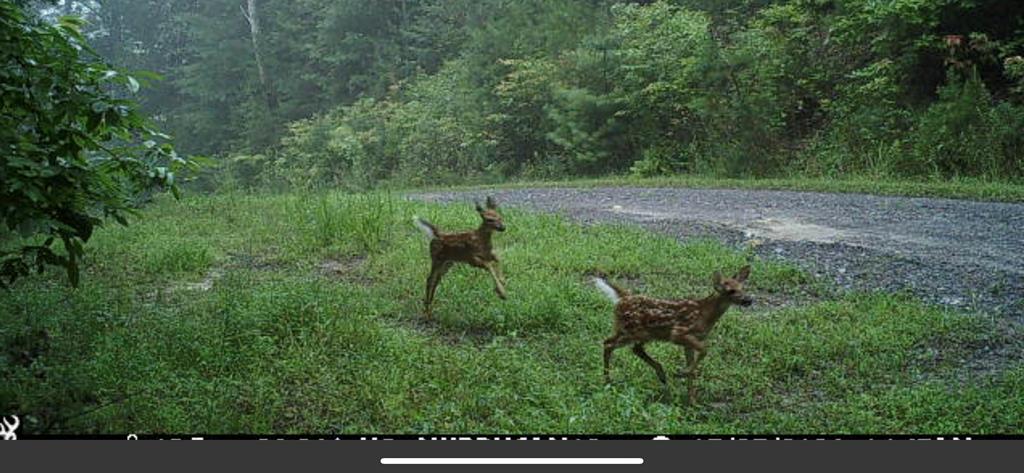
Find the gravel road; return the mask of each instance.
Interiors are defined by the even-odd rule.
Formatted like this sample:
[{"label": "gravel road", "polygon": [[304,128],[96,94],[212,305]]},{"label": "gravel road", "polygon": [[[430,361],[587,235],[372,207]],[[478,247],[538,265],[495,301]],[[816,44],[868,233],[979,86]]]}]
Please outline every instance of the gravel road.
[{"label": "gravel road", "polygon": [[558,213],[582,223],[607,222],[631,223],[684,240],[697,237],[714,238],[738,248],[753,239],[763,242],[755,249],[761,257],[786,259],[819,276],[832,278],[839,286],[851,289],[909,290],[924,300],[957,308],[1005,316],[1022,323],[1024,317],[1024,204],[997,203],[942,199],[778,191],[622,187],[618,188],[546,188],[413,194],[409,197],[432,202],[468,202],[491,193],[504,205]]}]

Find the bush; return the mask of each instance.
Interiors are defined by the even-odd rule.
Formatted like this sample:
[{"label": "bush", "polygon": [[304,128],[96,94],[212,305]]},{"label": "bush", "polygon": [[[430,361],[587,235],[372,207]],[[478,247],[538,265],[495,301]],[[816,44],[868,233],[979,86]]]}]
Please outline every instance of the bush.
[{"label": "bush", "polygon": [[414,185],[451,183],[464,179],[486,175],[494,164],[495,142],[484,127],[483,111],[477,110],[461,88],[466,81],[464,65],[456,61],[445,65],[437,74],[420,76],[392,91],[392,96],[379,100],[368,98],[321,116],[292,123],[282,142],[275,165],[286,181],[305,188],[325,186],[366,188],[391,180]]},{"label": "bush", "polygon": [[272,168],[265,171],[265,176],[271,179],[282,180],[295,188],[338,187],[360,188],[367,187],[392,175],[399,167],[399,148],[401,137],[394,129],[393,118],[399,110],[399,104],[389,100],[362,99],[349,106],[340,108],[330,113],[292,123],[282,141]]},{"label": "bush", "polygon": [[557,147],[567,165],[567,172],[573,175],[592,175],[604,172],[623,170],[629,164],[627,132],[626,126],[618,117],[624,106],[623,100],[612,96],[597,94],[582,88],[555,89],[553,102],[547,109],[549,117],[553,124],[553,129],[547,136]]},{"label": "bush", "polygon": [[939,89],[939,100],[927,108],[913,131],[911,154],[902,166],[907,173],[921,175],[936,175],[945,177],[982,176],[990,178],[1020,177],[1021,132],[1024,128],[1024,108],[1006,103],[995,106],[989,93],[975,71],[962,79],[951,73],[948,84]]},{"label": "bush", "polygon": [[[131,100],[119,98],[119,94],[138,92],[139,80],[102,62],[89,47],[80,31],[82,21],[65,16],[55,27],[29,15],[10,2],[0,3],[0,101],[4,113],[0,117],[0,145],[3,149],[0,172],[0,224],[21,237],[12,241],[9,236],[0,242],[0,288],[35,269],[41,272],[47,264],[65,268],[71,285],[78,285],[78,263],[95,228],[109,218],[125,225],[142,193],[158,188],[169,188],[177,194],[176,171],[195,167],[196,163],[179,157],[169,143],[159,144],[168,138],[153,129]],[[52,247],[57,238],[63,243],[63,252],[55,252]]]},{"label": "bush", "polygon": [[416,185],[452,183],[464,179],[478,178],[488,171],[488,166],[494,162],[494,141],[490,139],[484,127],[484,114],[463,87],[469,80],[465,63],[454,61],[444,65],[437,74],[419,77],[409,85],[405,95],[406,101],[394,114],[393,129],[398,137],[399,167],[396,174],[401,181]]},{"label": "bush", "polygon": [[905,153],[904,138],[913,125],[914,114],[906,104],[901,101],[904,91],[901,72],[891,60],[880,60],[850,73],[845,82],[837,87],[837,100],[823,100],[823,108],[830,121],[813,139],[800,161],[804,171],[810,175],[834,177],[853,174],[866,174],[882,177],[894,176],[896,165]]},{"label": "bush", "polygon": [[499,171],[506,176],[529,172],[535,174],[542,168],[559,176],[564,176],[565,169],[553,170],[551,161],[545,158],[554,152],[555,146],[547,137],[547,132],[553,128],[551,117],[546,110],[554,99],[554,92],[561,82],[560,66],[553,61],[544,59],[508,59],[501,62],[509,69],[494,89],[496,110],[486,117],[488,131],[495,141],[495,158],[501,167]]},{"label": "bush", "polygon": [[[609,42],[614,47],[613,56],[617,62],[614,78],[616,94],[621,98],[622,110],[616,117],[628,125],[629,144],[627,162],[640,158],[634,169],[635,173],[646,174],[664,173],[689,167],[693,164],[676,160],[692,156],[688,152],[696,142],[709,139],[709,121],[714,113],[707,98],[710,94],[703,84],[713,62],[717,60],[710,34],[710,22],[705,14],[658,2],[649,6],[623,5],[613,7],[614,19]],[[640,156],[633,156],[634,150],[643,150]]]}]

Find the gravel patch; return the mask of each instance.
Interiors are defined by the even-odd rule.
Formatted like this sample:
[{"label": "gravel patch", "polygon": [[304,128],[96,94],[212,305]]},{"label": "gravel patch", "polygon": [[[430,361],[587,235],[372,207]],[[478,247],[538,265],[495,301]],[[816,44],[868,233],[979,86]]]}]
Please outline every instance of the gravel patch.
[{"label": "gravel patch", "polygon": [[1024,204],[807,192],[745,190],[622,187],[618,188],[553,188],[421,193],[409,197],[430,202],[469,202],[493,194],[503,205],[557,213],[584,224],[609,222],[633,224],[684,240],[695,238],[713,238],[739,248],[757,239],[756,253],[761,257],[787,260],[818,276],[830,278],[844,289],[909,291],[925,301],[959,309],[1003,316],[1024,323]]}]

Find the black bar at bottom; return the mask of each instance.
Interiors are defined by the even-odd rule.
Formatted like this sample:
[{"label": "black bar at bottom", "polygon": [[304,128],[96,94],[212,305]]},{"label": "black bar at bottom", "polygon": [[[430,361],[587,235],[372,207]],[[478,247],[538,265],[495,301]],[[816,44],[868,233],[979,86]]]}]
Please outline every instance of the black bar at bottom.
[{"label": "black bar at bottom", "polygon": [[[1018,466],[1020,442],[1010,441],[668,441],[564,441],[536,442],[455,441],[451,442],[397,441],[379,442],[363,441],[27,441],[0,442],[0,461],[6,471],[46,471],[53,470],[81,471],[83,467],[94,466],[109,471],[221,471],[226,467],[233,471],[371,471],[394,472],[486,471],[490,472],[535,471],[595,472],[728,471],[735,470],[760,471],[767,467],[818,473],[823,471],[876,469],[938,472],[947,471],[980,471],[1005,465],[1010,468]],[[381,458],[468,458],[534,458],[643,458],[642,465],[548,465],[543,467],[504,465],[384,465]]]}]

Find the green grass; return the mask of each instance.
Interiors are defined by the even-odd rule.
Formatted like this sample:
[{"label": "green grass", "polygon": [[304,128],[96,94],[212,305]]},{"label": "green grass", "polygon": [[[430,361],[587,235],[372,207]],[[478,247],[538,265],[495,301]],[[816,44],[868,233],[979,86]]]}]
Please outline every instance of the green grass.
[{"label": "green grass", "polygon": [[1024,183],[998,182],[967,178],[951,180],[889,180],[867,177],[854,177],[835,179],[798,177],[792,178],[737,179],[680,175],[656,178],[640,178],[624,176],[584,179],[570,179],[559,181],[518,181],[489,185],[475,185],[448,187],[443,189],[508,188],[628,186],[633,187],[670,187],[783,190],[843,193],[857,193],[894,196],[921,197],[933,197],[1003,202],[1024,202]]},{"label": "green grass", "polygon": [[[0,409],[21,415],[24,432],[71,433],[554,433],[619,434],[642,433],[1020,433],[1024,420],[1024,363],[1009,359],[986,371],[967,370],[963,364],[993,340],[1016,344],[991,318],[936,309],[897,294],[842,294],[790,266],[754,259],[749,291],[759,300],[786,301],[787,305],[731,309],[711,336],[697,407],[687,407],[683,382],[673,379],[671,399],[665,398],[651,370],[625,348],[615,354],[612,385],[602,384],[601,341],[611,333],[611,305],[585,280],[584,273],[599,267],[625,285],[659,296],[707,295],[713,270],[735,271],[751,257],[711,241],[685,243],[633,228],[613,226],[579,227],[555,217],[510,210],[504,213],[509,230],[494,239],[508,275],[510,299],[499,301],[484,271],[458,266],[440,284],[434,322],[423,321],[420,304],[428,266],[427,243],[409,221],[416,213],[447,229],[475,227],[478,218],[469,206],[439,206],[404,201],[386,194],[238,195],[161,200],[129,228],[104,228],[90,243],[81,289],[69,290],[58,271],[26,279],[0,297]],[[677,347],[652,343],[650,353],[675,372],[682,357]]]}]

